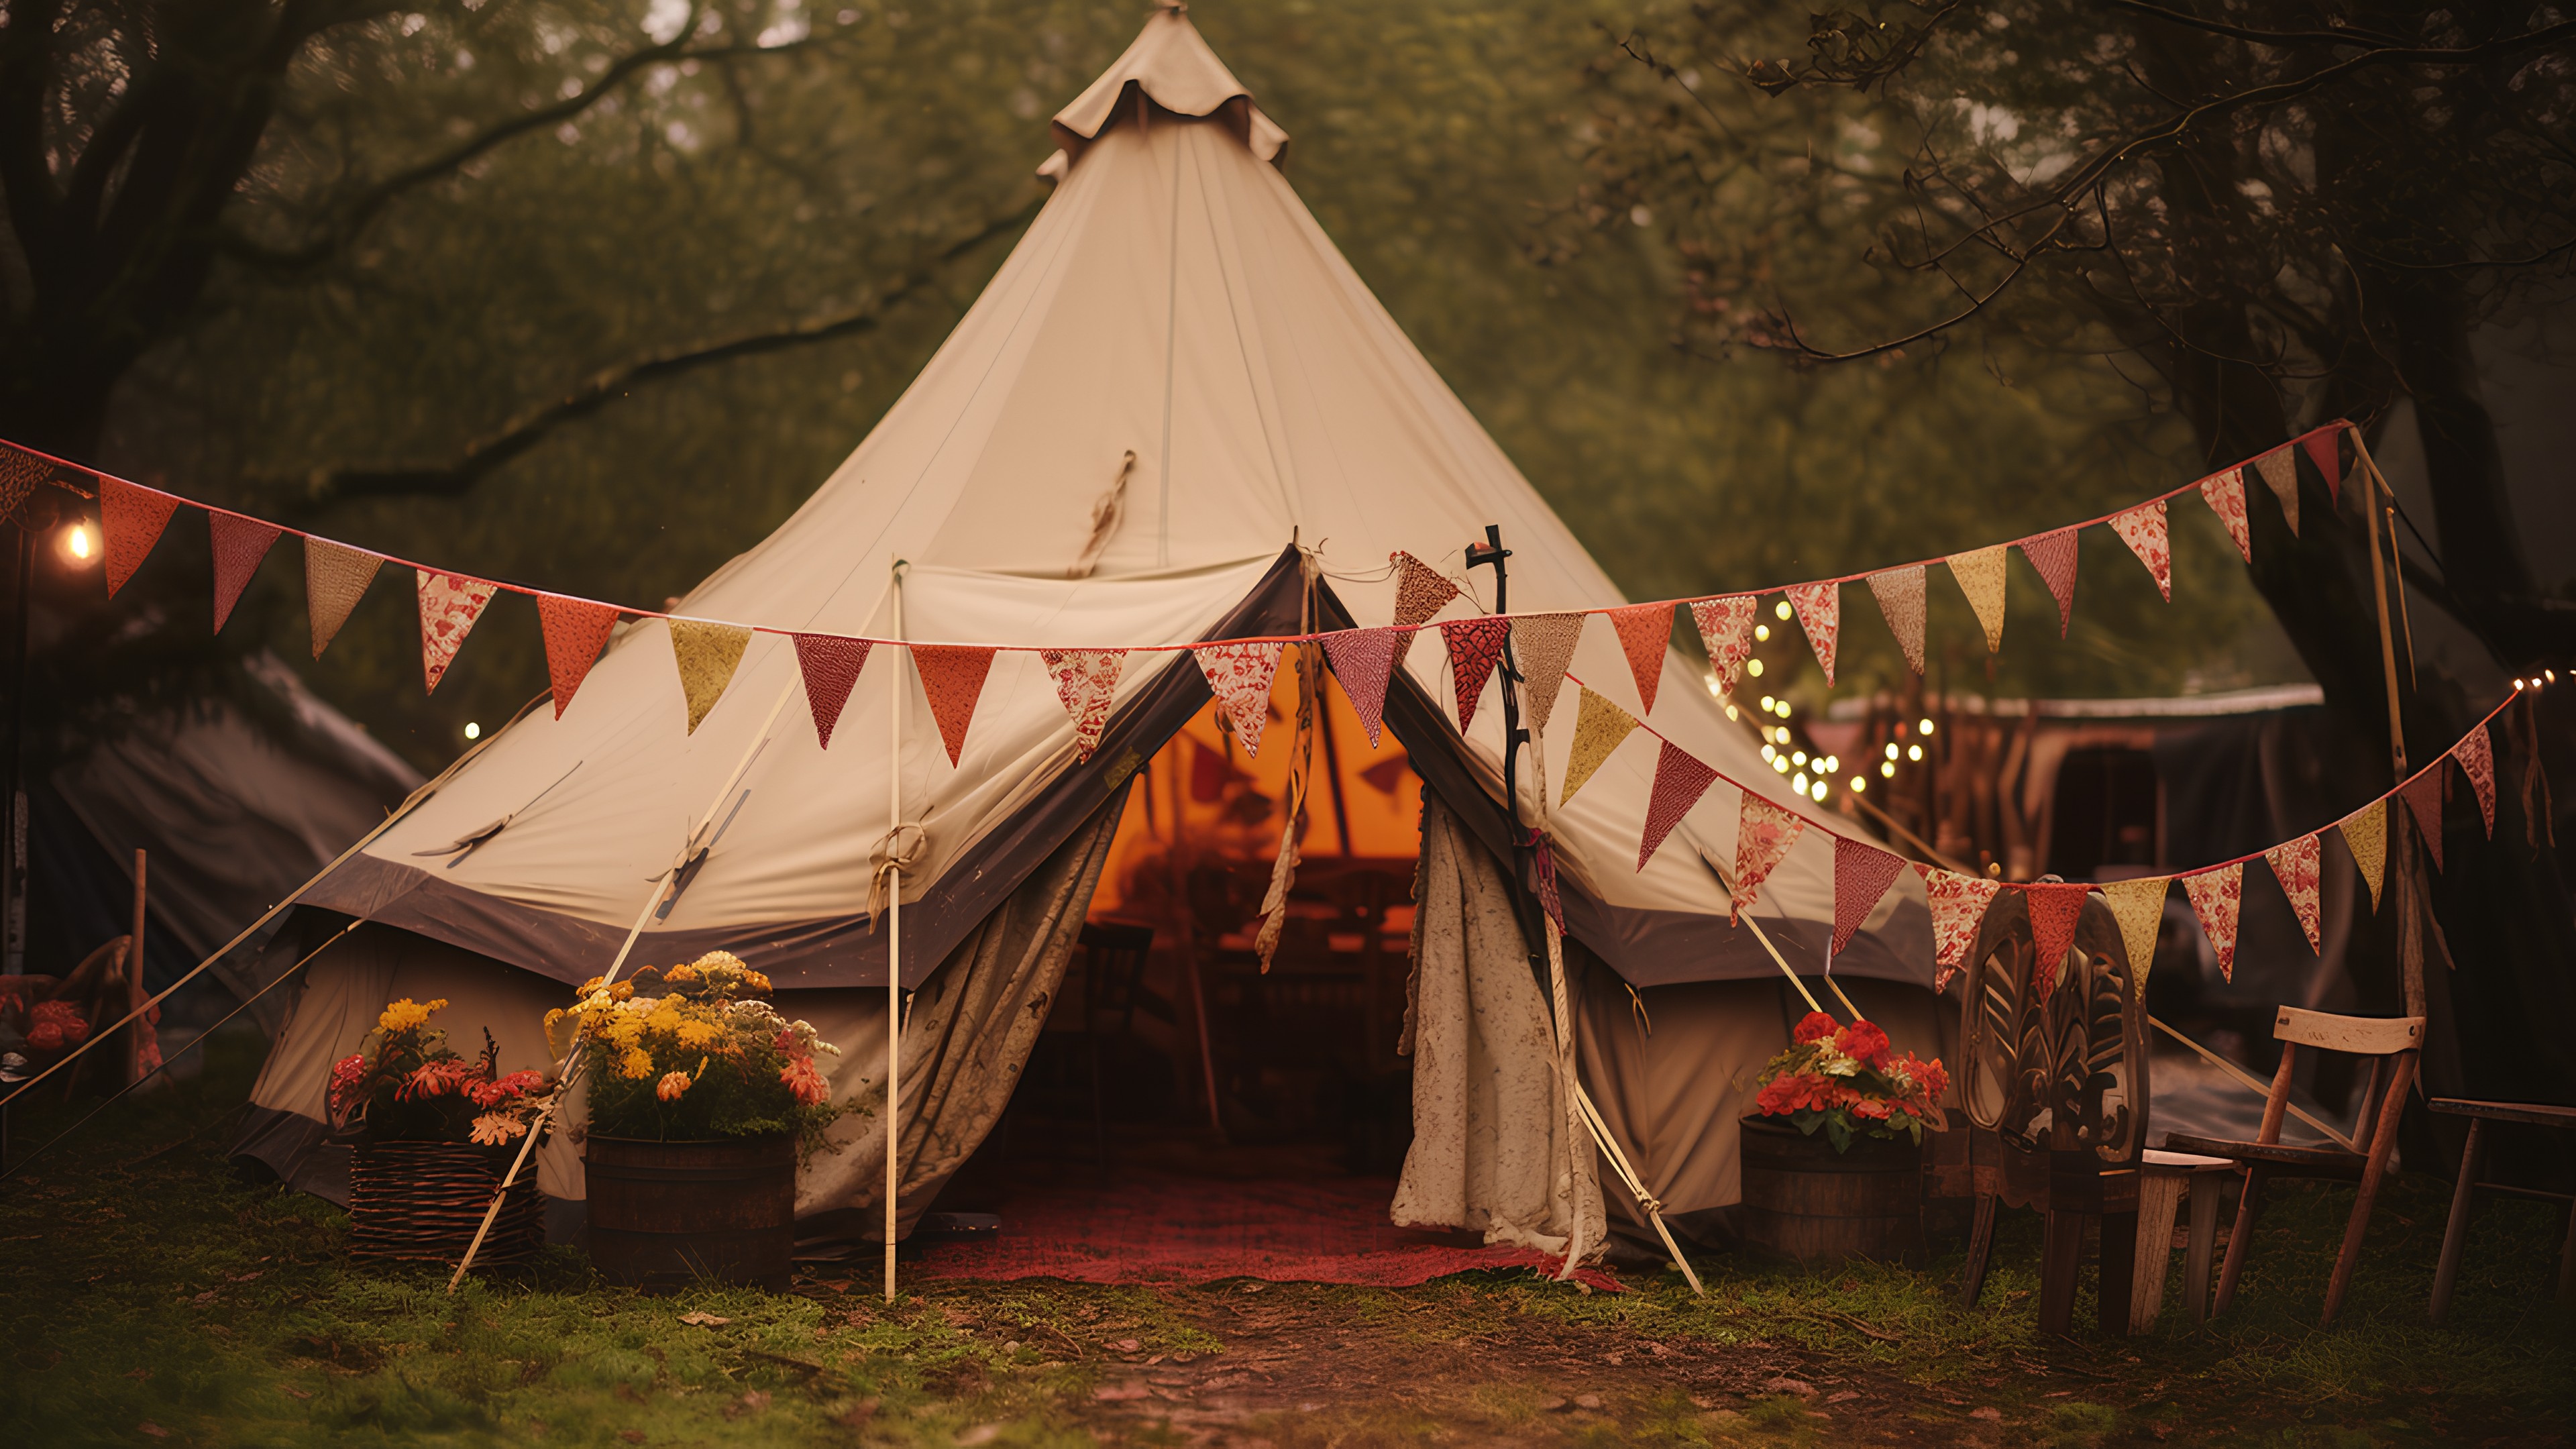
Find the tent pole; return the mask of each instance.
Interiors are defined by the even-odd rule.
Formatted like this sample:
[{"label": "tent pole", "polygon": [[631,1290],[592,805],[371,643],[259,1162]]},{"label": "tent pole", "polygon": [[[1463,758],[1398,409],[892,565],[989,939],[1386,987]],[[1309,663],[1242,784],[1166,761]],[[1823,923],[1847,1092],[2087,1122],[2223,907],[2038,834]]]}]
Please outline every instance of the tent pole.
[{"label": "tent pole", "polygon": [[1681,1251],[1663,1218],[1661,1202],[1650,1194],[1610,1133],[1596,1106],[1578,1082],[1576,1090],[1584,1121],[1658,1233],[1675,1265],[1683,1275],[1696,1296],[1706,1297],[1705,1287]]},{"label": "tent pole", "polygon": [[[889,824],[885,870],[888,876],[887,1043],[883,1260],[883,1297],[888,1304],[895,1302],[896,1288],[899,1170],[899,1086],[902,971],[901,942],[901,876],[897,842],[903,823],[901,777],[901,728],[904,700],[904,663],[910,657],[907,649],[889,670]],[[904,639],[901,584],[906,561],[896,560],[892,572],[892,627],[895,640]]]}]

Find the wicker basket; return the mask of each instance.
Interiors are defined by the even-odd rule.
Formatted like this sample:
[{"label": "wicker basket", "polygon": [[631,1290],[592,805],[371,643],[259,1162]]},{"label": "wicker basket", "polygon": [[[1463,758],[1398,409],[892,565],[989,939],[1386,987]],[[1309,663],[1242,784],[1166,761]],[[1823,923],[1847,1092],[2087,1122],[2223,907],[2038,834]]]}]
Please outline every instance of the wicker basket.
[{"label": "wicker basket", "polygon": [[[350,1255],[363,1260],[454,1264],[462,1259],[515,1152],[460,1143],[400,1141],[354,1145],[350,1173]],[[532,1166],[522,1170],[477,1257],[477,1266],[499,1266],[528,1260],[543,1244],[543,1217]]]}]

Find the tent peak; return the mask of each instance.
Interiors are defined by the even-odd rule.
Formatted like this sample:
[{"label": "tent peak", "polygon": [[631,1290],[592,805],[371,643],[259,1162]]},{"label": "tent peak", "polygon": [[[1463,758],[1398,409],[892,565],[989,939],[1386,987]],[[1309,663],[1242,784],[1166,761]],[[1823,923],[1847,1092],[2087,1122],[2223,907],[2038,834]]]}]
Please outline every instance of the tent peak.
[{"label": "tent peak", "polygon": [[1167,0],[1152,13],[1129,49],[1051,121],[1060,150],[1039,171],[1059,180],[1094,139],[1133,112],[1127,93],[1131,87],[1150,105],[1176,117],[1223,120],[1258,158],[1278,164],[1290,139],[1288,133],[1258,108],[1248,90],[1230,72],[1186,16],[1186,4]]}]

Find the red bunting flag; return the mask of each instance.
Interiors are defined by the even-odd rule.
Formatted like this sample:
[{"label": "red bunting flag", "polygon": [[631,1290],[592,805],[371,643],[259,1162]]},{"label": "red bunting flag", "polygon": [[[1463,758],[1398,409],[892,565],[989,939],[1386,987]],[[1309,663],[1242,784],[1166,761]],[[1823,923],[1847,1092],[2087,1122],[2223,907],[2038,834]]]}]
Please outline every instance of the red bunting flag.
[{"label": "red bunting flag", "polygon": [[1834,925],[1829,957],[1841,955],[1906,863],[1902,857],[1866,843],[1837,835],[1834,839]]},{"label": "red bunting flag", "polygon": [[1225,718],[1249,755],[1257,757],[1262,732],[1268,718],[1271,690],[1284,648],[1284,643],[1252,641],[1196,645],[1192,651]]},{"label": "red bunting flag", "polygon": [[1609,617],[1620,642],[1641,700],[1641,716],[1652,711],[1657,695],[1662,666],[1672,633],[1672,605],[1659,603],[1624,607],[1609,611]]},{"label": "red bunting flag", "polygon": [[2320,917],[2320,843],[2317,835],[2311,834],[2266,850],[2265,858],[2293,907],[2313,954],[2321,950]]},{"label": "red bunting flag", "polygon": [[2482,721],[2470,731],[2453,750],[2452,755],[2470,781],[2480,809],[2486,837],[2492,840],[2495,820],[2496,798],[2495,771],[2491,740],[2485,725]]},{"label": "red bunting flag", "polygon": [[259,566],[283,531],[278,527],[228,512],[208,511],[213,567],[214,608],[212,629],[219,633]]},{"label": "red bunting flag", "polygon": [[1367,732],[1373,750],[1381,744],[1384,704],[1400,644],[1411,636],[1393,628],[1342,630],[1325,635],[1322,642],[1333,672]]},{"label": "red bunting flag", "polygon": [[2018,547],[2042,578],[2061,610],[2061,638],[2067,635],[2074,600],[2078,560],[2078,530],[2067,528],[2022,539]]},{"label": "red bunting flag", "polygon": [[909,647],[926,698],[953,767],[957,764],[996,651],[992,647],[916,644]]},{"label": "red bunting flag", "polygon": [[1951,872],[1918,862],[1913,865],[1924,886],[1932,918],[1937,972],[1933,988],[1936,993],[1946,988],[1949,981],[1966,963],[1989,905],[2003,887],[2000,881]]},{"label": "red bunting flag", "polygon": [[2222,978],[2232,983],[2232,967],[2236,949],[2241,899],[2243,865],[2239,863],[2181,877],[2187,896],[2222,969]]},{"label": "red bunting flag", "polygon": [[826,749],[872,648],[871,641],[831,635],[797,634],[792,638],[820,747]]},{"label": "red bunting flag", "polygon": [[2341,443],[2347,424],[2340,421],[2328,426],[2312,430],[2299,441],[2327,485],[2331,499],[2339,503],[2339,486],[2342,474]]},{"label": "red bunting flag", "polygon": [[2444,869],[2443,810],[2445,795],[2442,765],[2439,760],[2399,787],[2399,793],[2406,803],[2438,871]]},{"label": "red bunting flag", "polygon": [[1074,722],[1077,761],[1087,761],[1096,750],[1107,722],[1127,651],[1116,649],[1052,649],[1039,651],[1044,665],[1055,681],[1059,698]]},{"label": "red bunting flag", "polygon": [[1523,683],[1525,708],[1532,731],[1543,733],[1563,688],[1564,678],[1588,616],[1577,611],[1516,617],[1512,624],[1512,640]]},{"label": "red bunting flag", "polygon": [[1914,673],[1923,674],[1926,665],[1925,636],[1927,613],[1927,577],[1924,565],[1914,565],[1870,574],[1867,582]]},{"label": "red bunting flag", "polygon": [[317,660],[353,611],[384,561],[380,556],[307,535],[304,541],[312,656]]},{"label": "red bunting flag", "polygon": [[2246,508],[2244,481],[2240,470],[2232,468],[2202,480],[2198,488],[2208,505],[2221,520],[2245,561],[2251,563],[2250,529]]},{"label": "red bunting flag", "polygon": [[551,683],[555,718],[560,719],[606,643],[620,616],[616,607],[591,601],[541,593],[535,598]]},{"label": "red bunting flag", "polygon": [[99,498],[103,539],[104,572],[109,594],[112,598],[137,571],[165,529],[179,502],[178,498],[100,474]]},{"label": "red bunting flag", "polygon": [[1667,740],[1661,744],[1645,820],[1637,868],[1641,872],[1664,841],[1715,780],[1716,771]]},{"label": "red bunting flag", "polygon": [[1753,632],[1758,601],[1753,596],[1734,596],[1694,601],[1689,607],[1712,666],[1720,698],[1730,694],[1754,646]]},{"label": "red bunting flag", "polygon": [[2153,576],[2164,600],[2171,602],[2171,557],[2166,500],[2158,499],[2114,516],[2109,521],[2112,528]]},{"label": "red bunting flag", "polygon": [[425,687],[433,693],[466,637],[497,589],[494,584],[458,575],[416,569]]},{"label": "red bunting flag", "polygon": [[1741,912],[1756,904],[1759,887],[1785,857],[1806,824],[1804,819],[1750,790],[1741,790],[1735,874],[1732,884],[1730,924],[1740,920]]},{"label": "red bunting flag", "polygon": [[1790,587],[1786,592],[1819,662],[1827,685],[1833,685],[1840,624],[1838,583],[1825,582]]},{"label": "red bunting flag", "polygon": [[1438,626],[1451,659],[1460,732],[1467,732],[1483,692],[1500,659],[1510,633],[1510,620],[1499,616],[1486,616],[1442,623]]},{"label": "red bunting flag", "polygon": [[2043,1002],[2052,992],[2065,958],[2073,946],[2077,927],[2092,886],[2081,883],[2033,883],[2018,887],[2024,894],[2033,941],[2033,983]]}]

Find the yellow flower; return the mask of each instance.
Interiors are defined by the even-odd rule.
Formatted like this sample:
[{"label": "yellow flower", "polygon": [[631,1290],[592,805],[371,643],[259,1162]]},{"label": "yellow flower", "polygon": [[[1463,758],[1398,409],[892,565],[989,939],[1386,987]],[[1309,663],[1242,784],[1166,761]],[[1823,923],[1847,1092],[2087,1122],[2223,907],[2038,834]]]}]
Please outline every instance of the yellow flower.
[{"label": "yellow flower", "polygon": [[702,1019],[693,1019],[681,1022],[675,1034],[682,1049],[696,1049],[713,1045],[721,1041],[725,1034],[722,1028]]},{"label": "yellow flower", "polygon": [[651,1056],[638,1048],[627,1047],[622,1054],[620,1064],[620,1075],[627,1079],[640,1080],[652,1075],[654,1065]]},{"label": "yellow flower", "polygon": [[424,1005],[406,997],[391,1003],[379,1016],[378,1027],[389,1033],[416,1028],[424,1023],[430,1014],[449,1005],[445,998],[434,999]]},{"label": "yellow flower", "polygon": [[674,1071],[664,1075],[657,1085],[657,1097],[663,1101],[677,1101],[692,1084],[692,1078],[685,1072]]},{"label": "yellow flower", "polygon": [[705,954],[692,964],[692,969],[699,970],[721,967],[739,970],[744,969],[744,963],[732,953],[720,949]]}]

